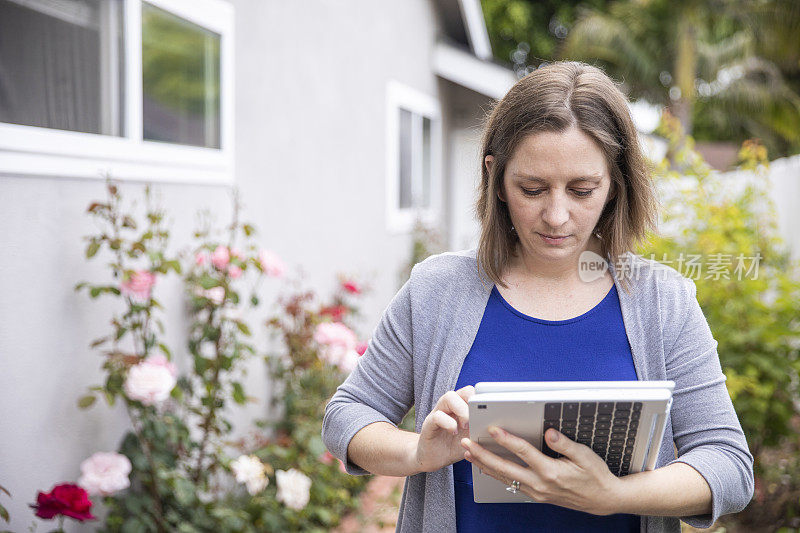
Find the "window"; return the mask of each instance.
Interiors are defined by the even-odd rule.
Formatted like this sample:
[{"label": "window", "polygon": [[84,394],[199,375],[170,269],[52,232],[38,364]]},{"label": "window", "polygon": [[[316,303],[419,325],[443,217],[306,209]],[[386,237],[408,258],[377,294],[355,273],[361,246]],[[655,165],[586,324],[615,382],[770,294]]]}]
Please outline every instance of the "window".
[{"label": "window", "polygon": [[434,222],[438,211],[438,194],[440,182],[440,149],[441,139],[440,106],[436,99],[396,82],[390,82],[387,91],[387,224],[390,231],[405,232],[412,228],[415,218],[419,218],[428,223]]},{"label": "window", "polygon": [[117,178],[226,183],[232,179],[233,9],[223,0],[0,0],[0,173],[82,177],[102,177],[105,173]]},{"label": "window", "polygon": [[82,0],[69,2],[9,0],[0,0],[0,71],[2,79],[0,93],[0,121],[15,124],[118,136],[122,134],[123,68],[122,15],[119,3]]}]

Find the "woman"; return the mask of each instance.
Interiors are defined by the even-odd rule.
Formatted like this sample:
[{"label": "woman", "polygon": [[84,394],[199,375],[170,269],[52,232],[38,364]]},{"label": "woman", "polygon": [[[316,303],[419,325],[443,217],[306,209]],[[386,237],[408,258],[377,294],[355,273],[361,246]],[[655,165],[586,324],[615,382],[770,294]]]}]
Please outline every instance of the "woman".
[{"label": "woman", "polygon": [[[753,460],[725,386],[713,337],[697,302],[693,281],[631,253],[657,219],[653,189],[623,94],[603,72],[583,63],[563,62],[538,69],[518,82],[491,112],[482,144],[483,164],[477,211],[482,226],[478,250],[437,255],[419,264],[387,308],[360,363],[327,404],[322,437],[331,452],[345,462],[348,473],[407,476],[397,528],[400,532],[491,531],[681,531],[677,516],[695,527],[709,527],[720,515],[740,511],[753,495]],[[673,380],[676,384],[671,414],[654,471],[616,477],[591,449],[548,429],[547,445],[564,457],[550,458],[520,438],[498,431],[494,440],[519,456],[528,467],[505,460],[469,440],[467,402],[477,381],[630,380]],[[470,464],[532,497],[534,504],[477,504],[473,501]],[[596,257],[607,259],[608,269],[587,278],[579,263]],[[416,433],[395,427],[416,404]]]}]

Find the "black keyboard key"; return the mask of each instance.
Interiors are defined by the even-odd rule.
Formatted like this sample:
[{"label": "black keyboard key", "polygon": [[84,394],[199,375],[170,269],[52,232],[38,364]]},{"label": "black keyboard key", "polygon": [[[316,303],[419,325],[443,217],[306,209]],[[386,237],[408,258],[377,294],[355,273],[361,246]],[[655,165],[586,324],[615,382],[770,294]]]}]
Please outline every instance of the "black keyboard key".
[{"label": "black keyboard key", "polygon": [[610,432],[610,428],[596,428],[594,433],[598,436],[608,436]]},{"label": "black keyboard key", "polygon": [[592,416],[587,416],[581,415],[578,420],[580,424],[594,424],[594,417]]},{"label": "black keyboard key", "polygon": [[590,439],[592,436],[592,432],[590,431],[579,431],[577,435],[578,439]]},{"label": "black keyboard key", "polygon": [[618,410],[619,409],[630,409],[631,407],[631,402],[617,402],[616,406]]},{"label": "black keyboard key", "polygon": [[637,430],[634,428],[630,428],[628,431],[628,438],[631,439],[634,437],[635,437],[636,433]]},{"label": "black keyboard key", "polygon": [[608,422],[597,422],[596,427],[598,429],[609,429],[610,427],[610,423]]},{"label": "black keyboard key", "polygon": [[562,427],[565,428],[569,428],[573,429],[577,427],[577,420],[574,420],[566,419],[562,421]]},{"label": "black keyboard key", "polygon": [[628,419],[630,415],[630,411],[628,410],[616,410],[614,414],[615,418],[621,418]]},{"label": "black keyboard key", "polygon": [[614,444],[609,447],[609,453],[621,453],[623,449],[622,445]]},{"label": "black keyboard key", "polygon": [[612,437],[609,442],[610,446],[624,446],[624,439],[620,438],[614,438],[612,434]]},{"label": "black keyboard key", "polygon": [[559,427],[559,423],[560,421],[556,419],[556,420],[545,419],[543,423],[543,428],[544,428],[543,432],[550,428],[553,428],[558,429]]},{"label": "black keyboard key", "polygon": [[572,429],[563,429],[562,434],[571,440],[575,440],[576,436],[576,432],[574,428]]},{"label": "black keyboard key", "polygon": [[578,416],[578,410],[579,404],[570,402],[563,404],[562,418],[565,420],[569,419],[573,419],[577,420]]},{"label": "black keyboard key", "polygon": [[576,442],[577,442],[586,446],[591,446],[591,437],[586,438],[582,438],[579,436]]},{"label": "black keyboard key", "polygon": [[546,455],[553,458],[556,458],[558,454],[549,447],[543,439],[542,446],[542,452]]},{"label": "black keyboard key", "polygon": [[545,403],[544,418],[547,419],[561,419],[561,403]]},{"label": "black keyboard key", "polygon": [[606,451],[606,447],[603,445],[592,444],[592,450],[599,455],[603,456],[604,455]]},{"label": "black keyboard key", "polygon": [[614,403],[612,402],[602,402],[598,403],[598,414],[609,414],[613,413],[614,407]]},{"label": "black keyboard key", "polygon": [[596,418],[598,420],[596,421],[610,422],[612,419],[612,415],[608,413],[604,414],[598,414]]},{"label": "black keyboard key", "polygon": [[579,432],[585,431],[592,432],[594,428],[594,424],[581,424],[577,427]]},{"label": "black keyboard key", "polygon": [[633,411],[638,412],[640,412],[642,408],[642,403],[640,402],[635,402],[633,406]]},{"label": "black keyboard key", "polygon": [[633,413],[632,413],[630,418],[631,422],[635,423],[639,421],[640,419],[640,413],[635,412]]},{"label": "black keyboard key", "polygon": [[580,404],[580,414],[583,418],[583,416],[588,416],[593,417],[596,411],[597,405],[596,403],[589,403],[585,402]]}]

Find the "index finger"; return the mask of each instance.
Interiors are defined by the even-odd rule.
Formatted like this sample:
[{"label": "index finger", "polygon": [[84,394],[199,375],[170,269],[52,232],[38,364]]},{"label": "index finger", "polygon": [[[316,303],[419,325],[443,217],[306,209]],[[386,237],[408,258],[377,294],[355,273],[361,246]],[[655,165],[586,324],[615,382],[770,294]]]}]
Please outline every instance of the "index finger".
[{"label": "index finger", "polygon": [[475,387],[471,385],[463,387],[455,392],[461,396],[467,402],[475,393]]},{"label": "index finger", "polygon": [[468,406],[462,395],[460,394],[461,388],[459,392],[453,391],[449,391],[443,395],[437,405],[437,409],[447,412],[454,415],[461,420],[461,426],[466,428],[469,420],[469,413]]}]

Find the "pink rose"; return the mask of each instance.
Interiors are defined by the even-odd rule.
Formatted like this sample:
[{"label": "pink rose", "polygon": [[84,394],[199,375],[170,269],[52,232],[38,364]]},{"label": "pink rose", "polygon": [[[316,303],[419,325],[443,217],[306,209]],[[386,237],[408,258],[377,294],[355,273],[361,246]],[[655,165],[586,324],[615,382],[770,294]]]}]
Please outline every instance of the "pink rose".
[{"label": "pink rose", "polygon": [[199,252],[195,254],[195,261],[196,265],[201,266],[202,266],[206,265],[208,261],[208,257],[206,253],[204,252]]},{"label": "pink rose", "polygon": [[346,280],[341,283],[341,287],[347,292],[354,294],[360,294],[362,291],[361,287],[355,282],[351,280]]},{"label": "pink rose", "polygon": [[353,349],[349,349],[340,356],[337,365],[342,371],[348,374],[354,370],[357,365],[360,355]]},{"label": "pink rose", "polygon": [[267,276],[274,277],[282,277],[286,271],[285,263],[273,252],[269,250],[262,250],[259,254],[259,262],[262,270]]},{"label": "pink rose", "polygon": [[341,323],[337,322],[325,322],[318,325],[315,330],[313,337],[316,342],[320,345],[320,358],[330,364],[337,366],[342,370],[349,373],[354,368],[359,356],[355,349],[357,342],[357,337],[348,327]]},{"label": "pink rose", "polygon": [[128,375],[123,386],[126,395],[132,400],[139,401],[146,405],[152,405],[160,403],[166,400],[177,383],[175,366],[162,355],[154,355],[130,368]]},{"label": "pink rose", "polygon": [[223,246],[217,246],[211,256],[211,262],[217,269],[222,270],[226,268],[230,261],[230,256],[228,248]]},{"label": "pink rose", "polygon": [[129,279],[123,282],[120,286],[120,292],[124,295],[139,300],[147,300],[151,297],[151,292],[156,280],[156,275],[148,270],[140,270],[134,272]]},{"label": "pink rose", "polygon": [[359,356],[363,356],[368,347],[368,341],[359,341],[356,346],[355,349]]},{"label": "pink rose", "polygon": [[216,305],[220,305],[223,303],[225,296],[225,288],[218,286],[202,291],[201,295],[209,300]]},{"label": "pink rose", "polygon": [[129,487],[130,483],[128,476],[131,472],[132,466],[128,458],[124,455],[112,452],[96,452],[81,463],[80,467],[82,474],[78,482],[89,494],[107,496]]},{"label": "pink rose", "polygon": [[332,463],[335,459],[339,464],[339,470],[344,473],[347,473],[345,466],[341,460],[332,455],[329,451],[326,451],[317,458],[324,464],[328,465]]},{"label": "pink rose", "polygon": [[241,277],[242,273],[242,269],[239,267],[235,265],[231,264],[228,268],[228,275],[233,279],[237,279]]}]

